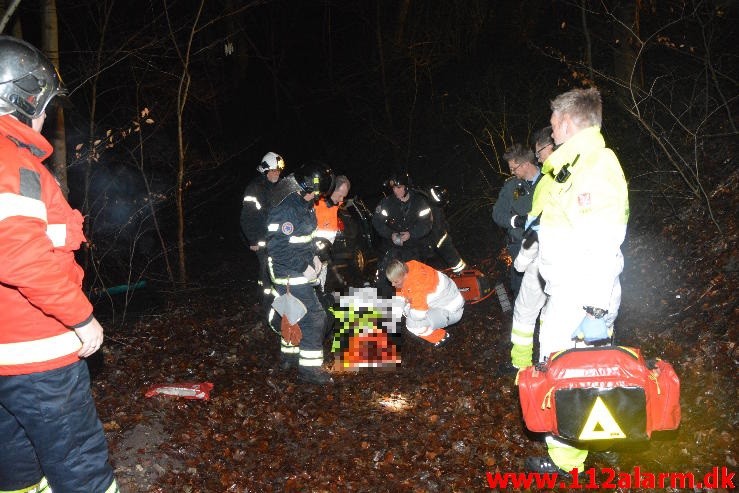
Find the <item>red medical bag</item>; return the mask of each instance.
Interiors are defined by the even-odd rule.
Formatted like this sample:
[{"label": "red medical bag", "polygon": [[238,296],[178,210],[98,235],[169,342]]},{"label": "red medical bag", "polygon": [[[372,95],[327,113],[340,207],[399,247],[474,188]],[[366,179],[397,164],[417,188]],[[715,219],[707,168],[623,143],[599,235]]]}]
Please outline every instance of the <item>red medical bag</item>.
[{"label": "red medical bag", "polygon": [[455,282],[465,301],[470,302],[476,302],[481,301],[491,295],[494,291],[485,275],[480,271],[476,269],[468,269],[458,273],[453,273],[448,276]]},{"label": "red medical bag", "polygon": [[638,348],[608,346],[591,348],[577,348],[553,353],[545,363],[520,370],[517,379],[524,420],[528,429],[535,432],[546,432],[568,439],[582,441],[623,439],[628,440],[645,440],[656,430],[673,430],[679,426],[681,414],[679,401],[680,384],[672,366],[665,361],[657,360],[648,365]]}]

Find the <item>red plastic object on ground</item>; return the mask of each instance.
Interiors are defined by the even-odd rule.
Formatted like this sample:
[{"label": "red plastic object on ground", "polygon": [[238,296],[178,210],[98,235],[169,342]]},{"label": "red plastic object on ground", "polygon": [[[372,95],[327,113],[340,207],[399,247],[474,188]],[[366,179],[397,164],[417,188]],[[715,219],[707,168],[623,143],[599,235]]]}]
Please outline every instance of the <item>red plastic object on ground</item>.
[{"label": "red plastic object on ground", "polygon": [[181,383],[157,384],[151,386],[145,393],[145,397],[151,397],[157,395],[164,395],[180,397],[187,399],[209,400],[209,395],[214,386],[211,382],[198,383],[186,382]]}]

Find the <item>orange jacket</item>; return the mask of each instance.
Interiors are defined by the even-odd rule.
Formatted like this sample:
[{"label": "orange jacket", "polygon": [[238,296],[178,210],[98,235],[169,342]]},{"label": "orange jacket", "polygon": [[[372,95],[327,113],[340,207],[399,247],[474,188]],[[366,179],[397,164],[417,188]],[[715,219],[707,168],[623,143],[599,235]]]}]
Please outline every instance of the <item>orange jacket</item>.
[{"label": "orange jacket", "polygon": [[314,205],[314,209],[316,214],[317,226],[315,236],[325,238],[333,243],[337,232],[339,229],[339,222],[338,215],[339,205],[334,205],[330,207],[327,204],[325,198],[321,198],[319,202]]},{"label": "orange jacket", "polygon": [[77,361],[81,342],[72,329],[89,321],[92,316],[92,307],[81,289],[83,271],[74,259],[74,252],[85,239],[82,228],[83,218],[79,212],[71,208],[63,196],[58,184],[41,162],[52,153],[52,147],[41,135],[7,114],[0,117],[0,308],[0,375],[19,375],[62,367]]},{"label": "orange jacket", "polygon": [[408,273],[402,287],[398,292],[399,295],[404,297],[408,302],[412,310],[425,311],[429,309],[428,299],[429,295],[435,292],[439,283],[439,279],[437,271],[431,267],[415,260],[411,260],[405,264],[408,268]]}]

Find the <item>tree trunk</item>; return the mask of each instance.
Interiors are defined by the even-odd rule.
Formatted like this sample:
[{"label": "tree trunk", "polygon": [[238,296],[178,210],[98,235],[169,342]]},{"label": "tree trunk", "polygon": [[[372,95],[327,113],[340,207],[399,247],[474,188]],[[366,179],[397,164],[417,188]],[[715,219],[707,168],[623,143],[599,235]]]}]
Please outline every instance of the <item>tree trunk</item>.
[{"label": "tree trunk", "polygon": [[614,48],[614,76],[624,87],[619,89],[619,96],[631,101],[632,88],[641,88],[643,75],[641,61],[638,57],[640,43],[639,36],[639,15],[640,1],[634,2],[617,2],[613,14],[617,21],[613,23]]},{"label": "tree trunk", "polygon": [[13,19],[11,29],[10,31],[11,35],[22,40],[22,32],[19,18],[12,18],[15,11],[20,3],[20,0],[11,0],[9,6],[7,0],[0,0],[0,33],[5,32],[7,23]]},{"label": "tree trunk", "polygon": [[[46,124],[52,131],[51,143],[54,149],[52,156],[52,169],[66,198],[68,194],[66,134],[65,129],[63,108],[59,105],[47,107],[47,114],[48,120]],[[58,69],[60,65],[59,56],[57,10],[55,0],[44,0],[42,12],[42,50]]]}]

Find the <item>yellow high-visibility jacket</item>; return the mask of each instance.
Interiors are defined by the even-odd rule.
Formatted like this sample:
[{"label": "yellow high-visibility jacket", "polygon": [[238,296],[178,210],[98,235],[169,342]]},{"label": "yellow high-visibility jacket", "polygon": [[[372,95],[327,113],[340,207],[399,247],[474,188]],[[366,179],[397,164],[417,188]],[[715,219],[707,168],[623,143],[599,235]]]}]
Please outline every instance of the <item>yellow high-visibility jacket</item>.
[{"label": "yellow high-visibility jacket", "polygon": [[608,307],[614,280],[624,267],[620,246],[624,239],[629,212],[627,186],[623,171],[615,154],[607,147],[598,127],[589,127],[578,132],[549,156],[544,167],[551,175],[540,183],[535,193],[533,215],[542,213],[538,235],[540,247],[540,272],[547,285],[547,292],[560,288],[576,291],[583,304],[598,307]]}]

